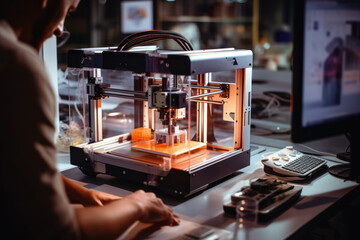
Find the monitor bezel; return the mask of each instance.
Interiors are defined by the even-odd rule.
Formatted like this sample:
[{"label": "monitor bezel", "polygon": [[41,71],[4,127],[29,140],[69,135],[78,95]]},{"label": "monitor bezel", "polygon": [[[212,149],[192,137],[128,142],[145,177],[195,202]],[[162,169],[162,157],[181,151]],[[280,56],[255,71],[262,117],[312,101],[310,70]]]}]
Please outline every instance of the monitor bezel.
[{"label": "monitor bezel", "polygon": [[349,131],[351,126],[354,124],[354,119],[358,118],[360,114],[352,115],[326,123],[322,123],[314,126],[302,126],[303,102],[303,68],[304,46],[304,34],[305,12],[305,6],[306,0],[300,0],[295,3],[294,25],[293,52],[292,69],[293,73],[292,86],[292,101],[291,134],[291,138],[293,142],[301,142],[318,139],[338,134],[341,134]]}]

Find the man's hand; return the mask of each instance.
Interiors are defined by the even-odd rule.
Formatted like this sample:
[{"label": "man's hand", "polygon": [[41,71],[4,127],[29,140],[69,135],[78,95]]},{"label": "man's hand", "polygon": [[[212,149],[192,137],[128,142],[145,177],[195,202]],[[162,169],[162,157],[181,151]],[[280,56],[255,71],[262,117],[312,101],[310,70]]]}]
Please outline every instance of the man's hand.
[{"label": "man's hand", "polygon": [[167,207],[160,198],[157,198],[155,194],[151,192],[146,192],[139,190],[134,193],[122,199],[125,201],[129,201],[138,206],[140,210],[139,221],[146,223],[153,223],[161,225],[168,225],[172,226],[179,225],[180,221],[179,217],[173,212],[171,208]]}]

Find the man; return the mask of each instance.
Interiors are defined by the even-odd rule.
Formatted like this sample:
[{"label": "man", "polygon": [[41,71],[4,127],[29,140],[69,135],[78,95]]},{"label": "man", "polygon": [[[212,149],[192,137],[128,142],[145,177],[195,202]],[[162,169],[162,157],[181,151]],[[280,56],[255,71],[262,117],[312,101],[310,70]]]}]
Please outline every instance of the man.
[{"label": "man", "polygon": [[[56,108],[55,97],[42,61],[38,54],[43,42],[54,34],[58,36],[62,34],[65,17],[71,12],[75,10],[80,0],[0,0],[0,48],[1,104],[0,133],[1,171],[0,175],[1,195],[1,234],[11,239],[115,239],[136,221],[166,225],[177,225],[179,220],[172,210],[164,205],[162,201],[153,194],[138,191],[122,199],[106,194],[86,189],[71,180],[60,175],[56,168],[56,149],[53,141],[55,129],[54,125]],[[72,207],[71,203],[79,203],[86,207]]]}]

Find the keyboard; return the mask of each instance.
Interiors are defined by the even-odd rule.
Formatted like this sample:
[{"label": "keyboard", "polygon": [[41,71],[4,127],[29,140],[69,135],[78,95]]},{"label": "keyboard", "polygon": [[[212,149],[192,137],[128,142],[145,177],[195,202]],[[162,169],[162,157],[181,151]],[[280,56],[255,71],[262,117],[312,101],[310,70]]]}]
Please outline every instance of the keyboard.
[{"label": "keyboard", "polygon": [[283,168],[287,170],[303,174],[310,171],[315,168],[323,164],[324,162],[324,160],[310,156],[304,155],[284,165]]}]

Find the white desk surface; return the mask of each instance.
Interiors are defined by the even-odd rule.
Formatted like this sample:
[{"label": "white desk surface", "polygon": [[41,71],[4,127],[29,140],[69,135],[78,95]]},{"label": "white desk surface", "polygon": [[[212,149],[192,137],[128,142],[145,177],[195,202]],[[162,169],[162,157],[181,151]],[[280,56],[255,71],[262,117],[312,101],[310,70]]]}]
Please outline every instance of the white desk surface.
[{"label": "white desk surface", "polygon": [[[251,228],[239,229],[235,219],[225,216],[222,208],[223,202],[229,199],[231,194],[238,190],[244,185],[248,184],[249,179],[256,178],[264,176],[263,167],[260,161],[262,152],[251,157],[251,162],[249,166],[241,170],[232,176],[215,184],[202,192],[183,200],[176,200],[160,194],[164,202],[169,206],[186,221],[190,221],[230,231],[239,239],[285,239],[291,236],[316,217],[338,201],[357,186],[359,185],[352,181],[346,181],[333,177],[327,172],[321,175],[308,184],[293,184],[303,187],[302,193],[298,201],[287,210],[280,215],[269,221]],[[69,164],[69,154],[58,154],[58,166],[65,176],[84,182],[89,183],[87,187],[121,196],[125,196],[139,188],[144,188],[140,185],[135,185],[131,183],[125,183],[120,180],[113,177],[102,175],[98,175],[96,179],[92,179],[82,174],[80,171]],[[329,167],[342,161],[331,157],[327,157]],[[279,150],[278,148],[266,147],[266,152]],[[264,139],[254,138],[258,142],[267,142]],[[341,143],[336,147],[343,149],[343,145],[347,143]],[[267,143],[275,143],[268,140]]]}]

